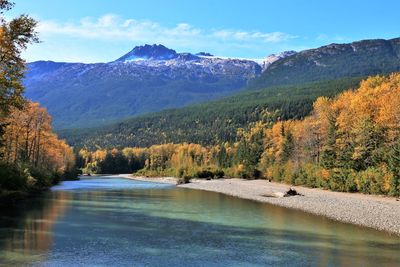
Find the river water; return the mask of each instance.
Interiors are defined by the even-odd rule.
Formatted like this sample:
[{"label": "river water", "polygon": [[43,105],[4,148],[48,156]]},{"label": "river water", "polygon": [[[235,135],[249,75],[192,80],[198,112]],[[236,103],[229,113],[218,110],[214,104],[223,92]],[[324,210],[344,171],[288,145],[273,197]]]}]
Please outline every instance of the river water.
[{"label": "river water", "polygon": [[0,210],[0,265],[11,266],[375,266],[400,266],[400,238],[382,232],[337,222],[324,218],[293,210],[236,198],[217,193],[177,188],[171,185],[144,182],[112,177],[99,177],[73,181],[66,181],[55,187],[49,192],[13,207],[5,207]]}]

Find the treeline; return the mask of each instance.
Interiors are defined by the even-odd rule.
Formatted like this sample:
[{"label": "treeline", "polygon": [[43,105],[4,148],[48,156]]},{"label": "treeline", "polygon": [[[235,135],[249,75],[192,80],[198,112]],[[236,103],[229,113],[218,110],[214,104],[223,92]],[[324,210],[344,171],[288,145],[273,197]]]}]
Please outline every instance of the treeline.
[{"label": "treeline", "polygon": [[[358,89],[344,92],[334,98],[320,97],[315,101],[311,115],[301,120],[290,120],[274,122],[275,113],[264,112],[261,120],[251,124],[245,129],[238,129],[236,141],[207,147],[197,144],[173,144],[155,145],[148,148],[126,148],[122,150],[99,150],[92,152],[81,150],[79,154],[80,165],[88,172],[103,172],[118,173],[123,171],[134,172],[144,175],[169,175],[187,178],[194,177],[210,178],[223,176],[249,178],[262,178],[285,183],[330,189],[335,191],[358,192],[375,194],[400,195],[400,74],[394,74],[387,77],[372,77],[362,82]],[[111,163],[116,161],[121,165],[115,165]],[[115,166],[111,171],[108,166]]]},{"label": "treeline", "polygon": [[52,131],[51,124],[51,119],[47,112],[36,103],[28,102],[23,96],[24,88],[22,82],[25,71],[25,62],[21,57],[21,52],[26,48],[28,44],[38,42],[37,34],[35,31],[36,21],[25,14],[8,21],[3,15],[13,7],[13,3],[6,0],[0,0],[0,132],[0,197],[6,196],[13,191],[22,192],[47,188],[62,177],[67,178],[75,175],[74,156],[71,148],[63,141],[59,140]]}]

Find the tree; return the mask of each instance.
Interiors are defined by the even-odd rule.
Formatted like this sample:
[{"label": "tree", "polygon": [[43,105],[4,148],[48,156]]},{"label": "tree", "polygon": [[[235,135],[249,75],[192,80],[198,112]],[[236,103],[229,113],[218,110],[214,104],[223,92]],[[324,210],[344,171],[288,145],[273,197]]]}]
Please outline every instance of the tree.
[{"label": "tree", "polygon": [[389,194],[393,196],[399,196],[400,194],[400,138],[399,141],[392,148],[389,159],[389,167],[393,174],[393,176],[390,182],[390,187]]},{"label": "tree", "polygon": [[321,165],[327,169],[331,169],[335,167],[336,163],[336,136],[337,138],[336,130],[337,132],[336,125],[336,121],[334,118],[330,118],[329,121],[329,126],[328,130],[326,143],[323,148],[323,150],[321,154]]},{"label": "tree", "polygon": [[22,108],[24,103],[22,79],[23,79],[25,67],[25,62],[21,57],[21,52],[26,49],[28,44],[38,42],[38,38],[35,29],[37,22],[33,19],[26,15],[22,15],[9,21],[6,20],[3,14],[12,8],[14,4],[7,0],[0,0],[0,147],[4,145],[2,138],[4,134],[4,127],[6,127],[5,119],[9,112],[11,107],[15,107]]},{"label": "tree", "polygon": [[218,152],[216,158],[217,156],[217,163],[219,167],[225,168],[229,167],[230,163],[229,161],[227,152],[224,144],[221,144],[220,146],[220,150]]},{"label": "tree", "polygon": [[284,139],[281,157],[280,161],[283,163],[287,162],[292,155],[294,148],[295,145],[294,142],[293,134],[289,131],[288,132],[287,131],[283,137]]}]

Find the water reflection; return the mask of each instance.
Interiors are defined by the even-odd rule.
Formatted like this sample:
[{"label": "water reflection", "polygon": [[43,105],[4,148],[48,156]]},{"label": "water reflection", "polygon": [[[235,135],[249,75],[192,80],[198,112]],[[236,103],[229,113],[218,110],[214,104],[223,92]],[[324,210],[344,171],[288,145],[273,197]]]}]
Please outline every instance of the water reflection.
[{"label": "water reflection", "polygon": [[[291,210],[235,198],[215,193],[173,188],[174,187],[137,183],[121,179],[103,181],[102,185],[97,184],[93,190],[82,184],[66,184],[67,189],[60,188],[17,209],[1,211],[0,236],[1,262],[8,265],[14,263],[25,263],[48,266],[92,265],[159,266],[263,266],[267,265],[316,266],[397,266],[400,262],[400,239],[380,232],[341,223]],[[130,186],[128,190],[122,189],[121,185],[128,182]]]},{"label": "water reflection", "polygon": [[0,262],[13,263],[19,264],[29,262],[40,260],[44,260],[46,254],[52,246],[53,238],[54,234],[53,227],[59,217],[63,215],[68,205],[70,194],[63,192],[58,192],[55,199],[52,194],[46,194],[40,197],[39,196],[14,206],[6,207],[1,207],[0,220]]}]

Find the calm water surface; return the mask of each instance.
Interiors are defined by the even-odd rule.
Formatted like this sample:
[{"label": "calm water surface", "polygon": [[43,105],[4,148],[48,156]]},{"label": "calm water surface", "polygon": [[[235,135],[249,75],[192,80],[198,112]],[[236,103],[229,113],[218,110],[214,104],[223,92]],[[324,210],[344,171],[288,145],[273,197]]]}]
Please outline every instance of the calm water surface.
[{"label": "calm water surface", "polygon": [[9,266],[202,266],[385,266],[400,266],[400,238],[376,231],[336,222],[323,218],[287,209],[231,197],[216,193],[177,188],[169,185],[134,181],[120,178],[104,177],[64,182],[47,193],[15,208],[2,209],[0,215],[0,265]]}]

